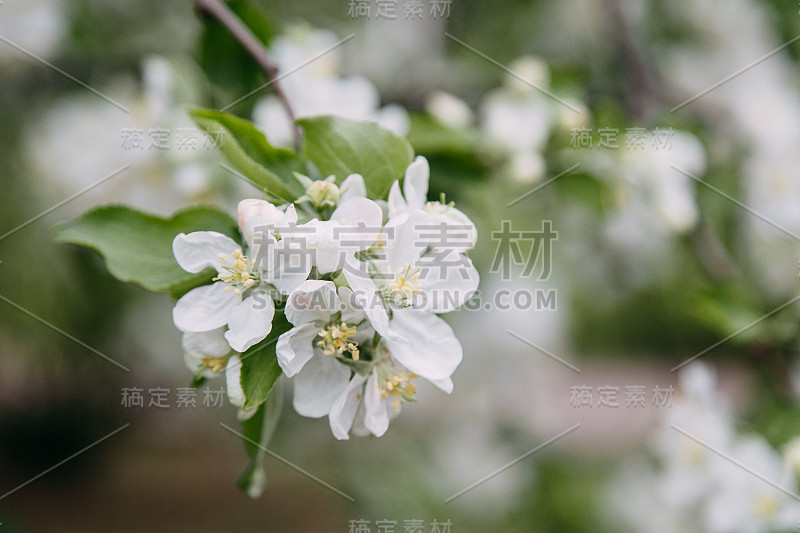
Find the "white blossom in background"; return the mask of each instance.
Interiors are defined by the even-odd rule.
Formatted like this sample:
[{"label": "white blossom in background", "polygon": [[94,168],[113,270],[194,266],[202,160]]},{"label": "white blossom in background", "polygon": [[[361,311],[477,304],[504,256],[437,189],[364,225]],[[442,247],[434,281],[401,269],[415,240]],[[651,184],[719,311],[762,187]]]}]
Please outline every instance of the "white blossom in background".
[{"label": "white blossom in background", "polygon": [[[354,75],[345,77],[341,75],[341,50],[335,46],[339,40],[332,32],[301,25],[289,28],[285,34],[275,39],[271,51],[280,72],[286,75],[281,78],[281,84],[294,113],[297,118],[329,114],[351,119],[372,121],[400,135],[405,135],[409,127],[408,115],[401,106],[392,104],[381,107],[378,91],[366,77]],[[253,120],[273,145],[290,146],[293,141],[292,125],[279,99],[273,94],[259,100],[253,112]],[[314,61],[308,61],[318,56]]]},{"label": "white blossom in background", "polygon": [[[753,69],[720,86],[689,105],[685,111],[703,115],[729,136],[723,142],[739,146],[738,155],[743,158],[741,180],[742,195],[739,199],[749,207],[791,233],[800,234],[800,218],[797,207],[800,197],[800,155],[797,148],[800,141],[800,102],[797,70],[788,50],[783,50],[761,62]],[[751,0],[738,0],[722,3],[715,0],[684,0],[668,4],[673,16],[700,37],[689,45],[685,43],[666,50],[662,62],[665,77],[681,89],[683,98],[689,98],[724,79],[760,58],[770,54],[783,44],[777,35],[769,5]],[[742,212],[747,241],[745,249],[760,286],[773,297],[790,297],[796,290],[797,261],[800,257],[800,242],[755,217]]]},{"label": "white blossom in background", "polygon": [[24,148],[33,171],[39,178],[35,181],[42,189],[40,195],[49,202],[54,202],[91,186],[128,163],[130,168],[81,195],[64,207],[75,213],[99,203],[123,202],[147,211],[167,215],[179,208],[196,203],[228,204],[227,196],[236,189],[233,178],[221,176],[219,152],[191,120],[181,100],[196,101],[195,96],[186,93],[188,85],[183,76],[192,76],[192,67],[160,56],[149,56],[143,60],[141,87],[131,79],[121,78],[103,86],[100,90],[131,111],[127,113],[88,91],[78,90],[53,102],[27,129]]},{"label": "white blossom in background", "polygon": [[[646,531],[692,531],[712,533],[765,533],[791,530],[800,522],[800,501],[790,495],[797,493],[797,445],[789,445],[782,456],[762,436],[738,434],[727,398],[719,394],[715,372],[703,362],[693,362],[682,371],[672,407],[664,410],[663,425],[654,435],[650,446],[658,464],[640,462],[638,468],[623,468],[613,480],[610,497],[614,512],[630,525]],[[634,495],[633,486],[648,487],[646,495]],[[745,467],[738,466],[724,457],[728,457]]]},{"label": "white blossom in background", "polygon": [[[734,532],[765,533],[795,530],[800,522],[800,502],[795,498],[732,464],[728,463],[725,471],[721,473],[722,480],[712,493],[705,509],[704,519],[708,533],[725,533]],[[780,454],[770,446],[762,436],[753,435],[742,438],[730,448],[730,457],[793,494],[797,492],[797,478],[795,468],[788,468]]]},{"label": "white blossom in background", "polygon": [[445,91],[434,91],[426,100],[425,108],[427,112],[443,125],[455,129],[463,129],[471,125],[474,120],[474,115],[467,103],[454,95]]},{"label": "white blossom in background", "polygon": [[[523,56],[511,63],[508,68],[515,74],[506,74],[502,87],[488,93],[481,104],[479,126],[489,142],[491,149],[505,159],[505,171],[514,179],[523,183],[532,183],[542,180],[547,170],[543,152],[555,127],[564,124],[564,112],[581,115],[568,108],[563,112],[564,104],[553,99],[542,91],[551,91],[549,67],[542,59],[530,56]],[[583,115],[587,116],[584,108]]]},{"label": "white blossom in background", "polygon": [[[67,20],[63,3],[58,0],[4,0],[0,6],[0,35],[7,39],[28,52],[44,59],[49,59],[55,56],[65,36],[67,28]],[[33,63],[34,60],[6,43],[0,43],[0,64],[4,64],[4,69],[15,67],[22,63]]]},{"label": "white blossom in background", "polygon": [[677,167],[701,180],[707,168],[707,157],[704,147],[694,135],[686,132],[672,130],[666,147],[658,148],[648,145],[642,149],[634,149],[621,145],[615,149],[594,150],[582,156],[582,165],[607,184],[612,191],[612,202],[602,229],[604,239],[627,264],[628,281],[635,283],[652,279],[654,272],[662,271],[674,263],[664,260],[674,249],[675,237],[689,233],[700,221],[700,213],[695,196],[695,189],[702,186],[673,167]]}]

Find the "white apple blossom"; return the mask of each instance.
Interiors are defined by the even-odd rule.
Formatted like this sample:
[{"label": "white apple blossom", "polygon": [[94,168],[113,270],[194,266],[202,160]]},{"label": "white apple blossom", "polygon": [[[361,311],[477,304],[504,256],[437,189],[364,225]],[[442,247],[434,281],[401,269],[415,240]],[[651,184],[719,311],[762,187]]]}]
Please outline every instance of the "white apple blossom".
[{"label": "white apple blossom", "polygon": [[240,417],[245,417],[253,413],[241,411],[245,401],[244,393],[240,383],[241,361],[238,355],[231,348],[225,337],[225,328],[218,328],[213,330],[202,332],[187,332],[183,334],[182,343],[185,363],[195,376],[205,378],[213,378],[225,374],[228,398],[232,405],[240,408]]},{"label": "white apple blossom", "polygon": [[435,231],[422,232],[434,235],[427,240],[435,241],[435,246],[453,249],[459,252],[464,252],[474,247],[477,240],[477,231],[472,221],[462,212],[454,207],[452,203],[447,204],[440,201],[427,201],[430,176],[430,169],[427,159],[419,155],[409,166],[406,171],[403,184],[403,190],[401,194],[399,182],[395,181],[390,190],[388,202],[389,219],[393,219],[416,210],[423,210],[429,219],[429,224],[438,225],[444,225],[444,229],[451,231],[449,236],[452,241],[441,242],[436,240],[438,235]]},{"label": "white apple blossom", "polygon": [[271,297],[261,288],[262,282],[269,283],[270,277],[256,264],[256,260],[245,256],[240,246],[227,236],[213,231],[201,231],[188,234],[180,234],[173,240],[173,253],[179,265],[188,272],[197,273],[209,267],[216,269],[218,273],[214,283],[193,289],[179,299],[173,311],[173,319],[177,328],[185,332],[207,332],[227,325],[228,329],[224,335],[232,348],[238,352],[243,352],[266,337],[271,330],[275,307]]},{"label": "white apple blossom", "polygon": [[[465,303],[477,290],[479,274],[468,257],[452,249],[430,250],[425,235],[426,231],[430,231],[430,219],[424,211],[415,210],[389,220],[385,227],[386,241],[381,254],[372,259],[370,279],[388,306],[401,309],[411,308],[436,313],[445,313],[455,310]],[[356,273],[345,271],[348,282],[357,277]],[[359,279],[356,284],[364,285]]]},{"label": "white apple blossom", "polygon": [[[461,348],[451,329],[439,317],[425,312],[415,323],[416,335],[401,341],[383,338],[374,346],[375,331],[349,287],[338,288],[330,281],[308,280],[291,294],[286,306],[286,317],[295,326],[279,338],[276,350],[279,363],[287,376],[295,378],[294,406],[299,414],[310,417],[329,416],[333,434],[340,439],[346,439],[353,425],[381,437],[388,427],[390,419],[398,413],[403,402],[414,401],[415,387],[412,380],[422,376],[446,392],[451,392],[453,387],[450,377],[462,358]],[[407,320],[398,316],[394,320]]]},{"label": "white apple blossom", "polygon": [[290,241],[300,244],[307,253],[312,264],[320,274],[327,274],[343,269],[356,253],[370,248],[380,238],[383,217],[381,208],[373,201],[363,197],[353,196],[339,203],[328,220],[313,219],[297,227],[296,233],[286,236]]}]

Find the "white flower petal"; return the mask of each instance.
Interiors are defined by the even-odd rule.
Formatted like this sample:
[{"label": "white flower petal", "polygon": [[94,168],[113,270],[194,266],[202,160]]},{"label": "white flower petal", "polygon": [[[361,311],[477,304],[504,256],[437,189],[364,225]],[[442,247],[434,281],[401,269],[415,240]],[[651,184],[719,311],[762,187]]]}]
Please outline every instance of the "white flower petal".
[{"label": "white flower petal", "polygon": [[184,354],[184,360],[188,368],[196,375],[200,374],[204,377],[209,378],[217,375],[211,369],[207,368],[203,360],[207,358],[221,358],[227,356],[231,350],[231,348],[224,337],[225,328],[219,328],[205,332],[188,332],[183,334],[182,341],[182,346]]},{"label": "white flower petal", "polygon": [[348,434],[355,418],[362,398],[362,387],[366,378],[358,374],[355,374],[346,388],[332,406],[329,416],[330,427],[335,437],[340,440],[346,440],[350,437]]},{"label": "white flower petal", "polygon": [[479,273],[468,257],[453,250],[443,250],[420,258],[418,265],[422,265],[419,282],[420,288],[425,297],[421,307],[414,308],[434,313],[447,313],[459,308],[476,292],[480,281]]},{"label": "white flower petal", "polygon": [[370,432],[379,437],[383,435],[387,430],[389,425],[389,416],[386,404],[382,395],[378,380],[377,369],[375,369],[368,379],[364,395],[365,416],[364,420],[364,424]]},{"label": "white flower petal", "polygon": [[410,265],[415,265],[420,256],[424,253],[428,246],[425,234],[433,231],[431,219],[422,210],[416,209],[405,214],[390,220],[385,227],[386,242],[385,251],[387,264],[396,272]]},{"label": "white flower petal", "polygon": [[446,229],[445,239],[438,238],[437,241],[446,240],[444,243],[435,241],[431,244],[438,248],[443,248],[452,249],[458,252],[465,252],[475,246],[478,237],[476,228],[474,224],[464,213],[452,206],[445,206],[436,201],[427,205],[425,211],[432,223],[438,225],[443,223],[447,226]]},{"label": "white flower petal", "polygon": [[294,204],[290,204],[286,207],[284,221],[284,226],[296,225],[298,218]]},{"label": "white flower petal", "polygon": [[297,327],[295,327],[280,336],[276,345],[276,353],[278,362],[287,377],[294,377],[314,355],[314,351],[312,343],[313,339],[317,336],[318,328],[313,324],[308,324]]},{"label": "white flower petal", "polygon": [[445,378],[447,379],[435,380],[430,380],[434,385],[448,394],[452,393],[454,386],[451,378]]},{"label": "white flower petal", "polygon": [[362,197],[366,197],[366,189],[363,177],[359,174],[350,174],[342,183],[340,187],[341,194],[340,197],[340,202],[346,201],[352,198]]},{"label": "white flower petal", "polygon": [[342,321],[351,324],[357,324],[366,318],[366,314],[358,301],[357,301],[353,292],[349,287],[340,286],[337,291],[341,303],[340,308]]},{"label": "white flower petal", "polygon": [[176,304],[173,310],[173,319],[176,327],[180,330],[186,332],[200,332],[214,330],[227,324],[230,314],[235,306],[239,304],[241,300],[235,293],[226,291],[227,284],[223,282],[217,282],[213,284],[198,287],[183,296]]},{"label": "white flower petal", "polygon": [[308,361],[301,372],[296,375],[294,382],[294,408],[300,415],[313,418],[318,418],[329,414],[334,403],[341,395],[349,383],[350,371],[348,367],[337,361],[334,356],[317,355]]},{"label": "white flower petal", "polygon": [[286,239],[283,239],[276,244],[274,259],[270,269],[265,274],[264,279],[271,284],[283,294],[289,294],[301,285],[307,279],[312,267],[312,256]]},{"label": "white flower petal", "polygon": [[390,331],[389,326],[389,318],[383,303],[377,291],[377,287],[366,271],[366,264],[358,262],[357,263],[353,262],[351,267],[345,268],[343,272],[348,284],[353,291],[354,297],[363,309],[374,329],[383,336],[395,339],[399,341],[402,337]]},{"label": "white flower petal", "polygon": [[233,308],[228,322],[229,330],[224,334],[233,349],[239,352],[243,352],[262,340],[268,335],[272,328],[272,323],[275,308],[272,299],[267,295],[261,293],[260,298],[250,297],[246,298]]},{"label": "white flower petal", "polygon": [[440,381],[450,377],[462,360],[462,348],[449,325],[436,315],[419,311],[395,311],[390,326],[392,330],[402,334],[407,340],[403,342],[396,342],[388,338],[383,339],[393,357],[410,371],[432,381]]},{"label": "white flower petal", "polygon": [[226,369],[226,384],[228,397],[231,404],[240,408],[244,405],[245,399],[245,395],[240,383],[241,371],[241,361],[239,355],[233,355],[228,361]]},{"label": "white flower petal", "polygon": [[406,171],[403,184],[405,197],[409,209],[419,209],[423,208],[427,200],[427,196],[429,184],[429,177],[430,169],[427,159],[422,156],[418,156],[409,166]]},{"label": "white flower petal", "polygon": [[285,312],[286,317],[293,325],[298,326],[318,320],[328,321],[331,315],[340,310],[341,303],[337,294],[335,285],[332,281],[318,280],[307,280],[298,286],[290,295],[286,303]]},{"label": "white flower petal", "polygon": [[388,197],[388,210],[389,218],[392,219],[408,212],[408,206],[401,192],[399,182],[395,181],[391,186]]},{"label": "white flower petal", "polygon": [[192,273],[197,273],[208,267],[212,267],[219,271],[224,263],[219,254],[230,256],[234,251],[241,248],[232,239],[220,233],[211,231],[200,231],[187,234],[181,233],[176,236],[172,245],[173,253],[178,264],[185,270]]},{"label": "white flower petal", "polygon": [[330,220],[338,222],[340,225],[355,226],[363,226],[371,230],[371,233],[379,233],[382,226],[382,212],[379,206],[371,200],[361,197],[355,197],[340,203],[336,210],[332,214]]}]

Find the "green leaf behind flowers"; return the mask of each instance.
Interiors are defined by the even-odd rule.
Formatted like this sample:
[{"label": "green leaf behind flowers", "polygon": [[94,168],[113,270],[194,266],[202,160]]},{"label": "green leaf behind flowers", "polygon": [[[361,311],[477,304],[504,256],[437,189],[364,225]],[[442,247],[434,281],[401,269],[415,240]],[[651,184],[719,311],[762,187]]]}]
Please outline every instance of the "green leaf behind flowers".
[{"label": "green leaf behind flowers", "polygon": [[210,269],[194,274],[184,271],[175,260],[172,250],[172,242],[177,234],[204,230],[222,233],[238,241],[240,237],[236,222],[227,214],[214,207],[194,207],[177,213],[169,219],[147,214],[125,206],[113,205],[94,209],[72,220],[56,226],[52,231],[52,238],[58,242],[79,245],[93,250],[103,257],[110,273],[120,281],[129,282],[151,291],[168,292],[177,297],[197,286],[209,283],[216,272]]},{"label": "green leaf behind flowers", "polygon": [[356,173],[363,176],[369,197],[381,199],[386,197],[393,182],[402,178],[414,155],[413,149],[407,140],[371,122],[361,122],[333,116],[318,116],[296,120],[304,130],[303,153],[317,168],[323,176],[335,175],[338,184],[349,175]]},{"label": "green leaf behind flowers", "polygon": [[292,151],[271,146],[263,133],[257,129],[253,123],[224,112],[200,108],[196,108],[190,111],[190,115],[198,125],[215,138],[220,138],[218,142],[221,150],[234,167],[253,183],[280,202],[292,201],[302,194],[305,190],[294,176],[294,171],[304,174],[308,171],[302,159]]}]

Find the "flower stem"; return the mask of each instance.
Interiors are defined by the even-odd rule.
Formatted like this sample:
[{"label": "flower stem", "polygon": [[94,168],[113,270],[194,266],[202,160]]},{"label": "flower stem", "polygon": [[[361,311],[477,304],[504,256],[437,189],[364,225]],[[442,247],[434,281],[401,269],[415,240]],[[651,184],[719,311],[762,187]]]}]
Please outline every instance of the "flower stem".
[{"label": "flower stem", "polygon": [[251,31],[222,0],[195,0],[195,6],[198,12],[208,15],[219,21],[231,35],[235,38],[257,63],[267,76],[274,90],[293,125],[293,133],[296,151],[300,150],[302,138],[300,129],[294,122],[296,117],[283,89],[278,80],[278,67],[267,53],[265,47]]}]

